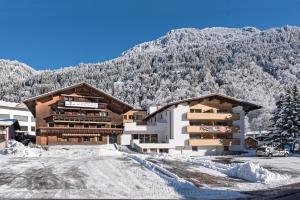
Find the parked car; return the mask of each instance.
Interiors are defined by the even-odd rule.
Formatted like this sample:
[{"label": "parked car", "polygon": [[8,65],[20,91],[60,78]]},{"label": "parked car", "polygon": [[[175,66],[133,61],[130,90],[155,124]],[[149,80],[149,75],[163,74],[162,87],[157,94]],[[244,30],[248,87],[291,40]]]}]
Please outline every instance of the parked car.
[{"label": "parked car", "polygon": [[282,150],[276,147],[259,147],[258,149],[257,147],[256,154],[258,156],[269,156],[267,157],[278,156],[287,157],[289,155],[289,151],[285,150],[287,149]]}]

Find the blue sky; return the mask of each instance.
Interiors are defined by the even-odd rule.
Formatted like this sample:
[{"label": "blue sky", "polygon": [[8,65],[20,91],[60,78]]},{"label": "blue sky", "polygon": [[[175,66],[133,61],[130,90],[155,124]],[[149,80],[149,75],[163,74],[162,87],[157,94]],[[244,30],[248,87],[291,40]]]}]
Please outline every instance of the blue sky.
[{"label": "blue sky", "polygon": [[119,56],[122,52],[139,43],[155,39],[172,29],[187,27],[201,28],[214,26],[233,27],[254,26],[261,29],[286,25],[300,25],[300,0],[181,0],[66,0],[0,0],[0,58],[21,61],[37,69],[47,69],[75,65],[82,62],[93,62],[104,61]]}]

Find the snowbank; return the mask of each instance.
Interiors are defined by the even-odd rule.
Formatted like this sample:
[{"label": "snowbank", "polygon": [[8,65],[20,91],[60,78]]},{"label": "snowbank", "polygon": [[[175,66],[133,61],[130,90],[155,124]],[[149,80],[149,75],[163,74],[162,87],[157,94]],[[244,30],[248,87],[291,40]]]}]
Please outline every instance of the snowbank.
[{"label": "snowbank", "polygon": [[168,176],[166,177],[165,178],[169,177],[168,178],[176,179],[174,180],[178,181],[183,181],[183,179],[181,179],[175,174],[174,174],[162,167],[144,159],[145,158],[141,157],[134,155],[135,156],[131,156],[131,157],[142,165],[151,170],[152,171],[156,172],[157,171],[159,172],[159,176],[160,175],[164,174],[162,175]]},{"label": "snowbank", "polygon": [[36,147],[31,147],[25,146],[21,143],[14,140],[10,140],[8,141],[7,142],[7,147],[4,149],[0,151],[1,154],[6,155],[12,155],[18,157],[38,157],[42,155],[43,149]]},{"label": "snowbank", "polygon": [[231,177],[243,179],[252,182],[259,182],[267,184],[288,180],[290,177],[287,175],[280,175],[282,174],[272,172],[262,167],[258,164],[252,163],[253,162],[240,163],[224,164],[218,163],[212,162],[214,161],[199,159],[192,158],[187,161],[221,172]]},{"label": "snowbank", "polygon": [[107,145],[57,145],[49,146],[49,149],[43,153],[43,157],[62,157],[72,159],[79,159],[89,157],[96,157],[115,156],[122,155],[123,153],[117,150],[114,145],[110,144],[105,144]]}]

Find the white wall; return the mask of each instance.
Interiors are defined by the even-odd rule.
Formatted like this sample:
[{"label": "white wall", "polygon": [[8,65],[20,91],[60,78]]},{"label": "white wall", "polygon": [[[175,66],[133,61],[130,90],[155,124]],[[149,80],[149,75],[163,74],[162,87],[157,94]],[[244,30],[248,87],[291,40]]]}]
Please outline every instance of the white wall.
[{"label": "white wall", "polygon": [[239,132],[233,134],[233,138],[237,138],[240,139],[240,145],[233,145],[229,147],[229,150],[234,151],[243,151],[244,149],[245,131],[245,112],[241,106],[238,106],[233,108],[233,113],[238,113],[240,115],[240,119],[232,122],[234,126],[239,126]]},{"label": "white wall", "polygon": [[186,115],[189,111],[189,106],[186,104],[179,104],[176,108],[174,105],[172,112],[172,136],[175,141],[175,146],[186,146],[186,144],[189,139],[189,135],[186,131],[186,127],[189,125],[189,121],[186,119]]},{"label": "white wall", "polygon": [[15,118],[12,116],[16,115],[20,115],[29,117],[27,122],[21,121],[19,121],[20,126],[27,126],[28,128],[28,133],[32,135],[35,135],[35,131],[31,131],[31,126],[36,126],[35,123],[35,121],[31,121],[31,117],[33,117],[33,116],[30,111],[26,110],[18,110],[11,108],[13,109],[7,108],[0,108],[0,114],[8,114],[10,115],[10,119],[11,119]]}]

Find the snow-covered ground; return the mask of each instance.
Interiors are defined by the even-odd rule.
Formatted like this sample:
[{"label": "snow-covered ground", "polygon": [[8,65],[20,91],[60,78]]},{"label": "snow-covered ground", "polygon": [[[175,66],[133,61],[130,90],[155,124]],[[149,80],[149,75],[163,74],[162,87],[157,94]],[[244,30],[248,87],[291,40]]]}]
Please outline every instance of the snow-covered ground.
[{"label": "snow-covered ground", "polygon": [[[141,157],[149,160],[153,159],[161,163],[162,167],[167,163],[163,161],[168,161],[168,165],[177,167],[171,163],[174,162],[181,162],[186,164],[186,172],[201,172],[212,176],[216,179],[226,177],[242,180],[227,186],[227,189],[238,191],[249,191],[263,189],[268,189],[290,184],[300,183],[300,156],[280,157],[269,158],[265,157],[237,156],[211,156],[193,157],[176,155],[162,154],[155,154],[153,155],[138,155]],[[224,187],[213,187],[220,189]]]},{"label": "snow-covered ground", "polygon": [[183,180],[177,180],[159,173],[145,166],[127,154],[116,150],[113,145],[89,146],[52,146],[48,151],[38,148],[29,148],[13,142],[9,148],[0,153],[0,197],[3,198],[153,198],[173,198],[207,198],[212,199],[221,197],[223,198],[242,197],[246,195],[234,191],[219,190],[210,188],[199,188],[188,182]]},{"label": "snow-covered ground", "polygon": [[48,151],[38,147],[26,147],[19,143],[11,141],[8,148],[0,152],[0,197],[5,198],[130,198],[198,198],[213,199],[240,198],[247,197],[246,191],[268,189],[293,183],[300,183],[300,157],[295,156],[274,158],[239,156],[214,156],[196,157],[174,156],[163,154],[146,155],[142,154],[129,154],[116,150],[113,145],[88,146],[51,146]]}]

